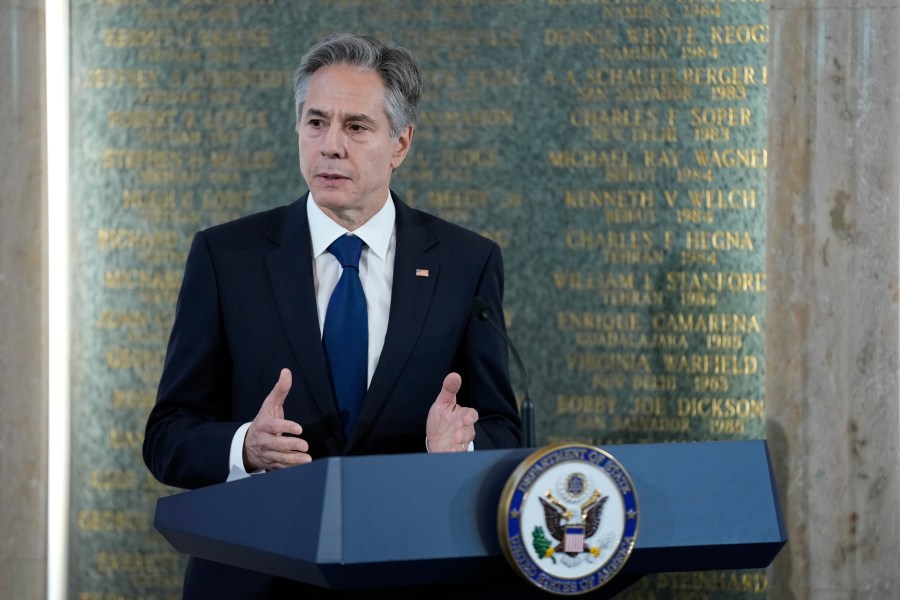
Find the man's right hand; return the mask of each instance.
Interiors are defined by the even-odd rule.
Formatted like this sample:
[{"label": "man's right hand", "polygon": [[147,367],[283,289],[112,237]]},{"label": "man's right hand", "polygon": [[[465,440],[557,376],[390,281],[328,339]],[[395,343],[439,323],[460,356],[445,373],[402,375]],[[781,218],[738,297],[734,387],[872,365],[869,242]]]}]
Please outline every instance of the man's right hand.
[{"label": "man's right hand", "polygon": [[283,403],[292,385],[291,372],[287,369],[282,369],[277,383],[271,392],[265,399],[258,413],[247,430],[244,441],[243,452],[244,467],[248,473],[262,469],[267,470],[283,468],[311,462],[308,443],[300,437],[303,428],[297,423],[284,419]]}]

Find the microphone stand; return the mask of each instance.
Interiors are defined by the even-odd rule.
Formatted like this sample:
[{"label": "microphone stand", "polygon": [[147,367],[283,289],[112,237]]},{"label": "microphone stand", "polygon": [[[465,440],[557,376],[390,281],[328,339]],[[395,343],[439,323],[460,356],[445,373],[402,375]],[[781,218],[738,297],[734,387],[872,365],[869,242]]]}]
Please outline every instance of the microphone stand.
[{"label": "microphone stand", "polygon": [[524,397],[521,407],[521,416],[524,435],[525,448],[534,448],[536,444],[535,431],[534,405],[531,397],[527,374],[522,361],[514,345],[505,332],[490,318],[493,314],[489,305],[481,297],[476,297],[473,304],[473,308],[479,319],[486,321],[497,331],[506,342],[512,354],[523,381]]}]

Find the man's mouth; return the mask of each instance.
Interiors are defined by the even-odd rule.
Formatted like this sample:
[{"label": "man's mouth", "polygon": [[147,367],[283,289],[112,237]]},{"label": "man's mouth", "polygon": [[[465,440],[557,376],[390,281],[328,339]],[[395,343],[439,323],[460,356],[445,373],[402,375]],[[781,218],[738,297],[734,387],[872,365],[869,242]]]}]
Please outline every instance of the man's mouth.
[{"label": "man's mouth", "polygon": [[339,174],[333,173],[320,173],[317,177],[328,182],[333,182],[348,179],[350,178]]}]

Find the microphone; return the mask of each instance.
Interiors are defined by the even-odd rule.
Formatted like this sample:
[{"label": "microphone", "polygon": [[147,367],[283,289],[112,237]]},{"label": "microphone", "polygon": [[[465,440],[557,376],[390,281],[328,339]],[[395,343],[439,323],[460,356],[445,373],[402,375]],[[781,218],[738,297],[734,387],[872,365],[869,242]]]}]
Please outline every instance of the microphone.
[{"label": "microphone", "polygon": [[535,435],[534,408],[530,393],[526,371],[522,361],[514,345],[503,329],[498,326],[492,318],[493,313],[488,303],[480,295],[473,298],[471,313],[480,320],[486,321],[499,333],[506,342],[512,354],[523,381],[525,395],[521,407],[523,428],[525,435],[525,447],[530,448],[535,447]]}]

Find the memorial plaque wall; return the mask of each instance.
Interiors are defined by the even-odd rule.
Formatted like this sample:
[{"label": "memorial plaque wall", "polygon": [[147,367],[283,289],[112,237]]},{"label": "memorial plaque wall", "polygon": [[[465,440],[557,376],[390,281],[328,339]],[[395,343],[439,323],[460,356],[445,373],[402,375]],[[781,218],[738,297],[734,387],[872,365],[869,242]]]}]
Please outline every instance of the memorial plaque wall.
[{"label": "memorial plaque wall", "polygon": [[[427,84],[412,152],[395,177],[394,189],[410,204],[481,232],[502,246],[507,272],[505,321],[526,365],[538,416],[538,444],[567,440],[599,444],[764,437],[764,295],[767,2],[709,0],[337,0],[310,2],[279,0],[72,0],[72,175],[74,254],[72,457],[69,580],[71,598],[179,598],[184,561],[151,527],[156,497],[172,492],[149,477],[140,457],[144,421],[154,398],[188,245],[194,230],[294,200],[305,190],[297,165],[290,72],[305,49],[322,36],[343,31],[368,33],[406,45],[420,58]],[[764,596],[765,574],[752,572],[660,575],[643,581],[623,596],[635,598],[727,598]]]}]

